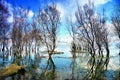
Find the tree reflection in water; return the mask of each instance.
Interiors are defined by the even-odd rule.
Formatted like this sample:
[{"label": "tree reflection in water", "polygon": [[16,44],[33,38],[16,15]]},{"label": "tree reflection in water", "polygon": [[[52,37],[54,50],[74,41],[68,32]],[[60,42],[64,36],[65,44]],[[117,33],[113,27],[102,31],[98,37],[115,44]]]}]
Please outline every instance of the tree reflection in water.
[{"label": "tree reflection in water", "polygon": [[[53,60],[54,58],[55,59],[54,56],[53,59],[50,57],[46,58],[42,58],[40,55],[36,54],[35,53],[34,58],[32,55],[28,54],[27,54],[24,56],[21,55],[21,57],[18,53],[14,53],[16,54],[12,55],[11,54],[11,59],[8,59],[9,56],[10,58],[10,54],[8,57],[3,57],[4,59],[4,61],[0,63],[0,68],[3,68],[7,66],[12,63],[15,64],[20,65],[18,66],[25,65],[27,66],[25,70],[26,71],[22,71],[17,74],[6,77],[5,80],[59,80],[61,78],[64,80],[102,80],[106,79],[107,66],[109,61],[109,56],[107,55],[101,56],[97,55],[94,57],[88,57],[87,55],[81,54],[80,54],[76,57],[72,58],[68,58],[69,61],[70,59],[71,64],[67,67],[65,68],[69,68],[70,66],[70,69],[66,69],[70,71],[65,71],[66,72],[65,75],[60,75],[60,72],[64,72],[62,69],[59,73],[58,65],[61,66],[63,65],[59,65],[59,63],[58,62],[55,66],[56,60],[55,60],[55,64]],[[85,60],[86,61],[88,61],[88,66],[90,68],[84,68],[87,66],[81,66],[81,61],[84,65]],[[89,61],[88,60],[88,58],[90,58]],[[68,73],[70,72],[70,76]],[[45,64],[44,62],[45,59]],[[58,57],[57,59],[59,59]],[[61,62],[60,60],[59,62]]]},{"label": "tree reflection in water", "polygon": [[55,80],[56,78],[56,70],[55,72],[56,67],[53,61],[51,56],[49,56],[46,67],[45,68],[42,72],[39,79],[42,80]]},{"label": "tree reflection in water", "polygon": [[72,61],[71,65],[72,73],[72,80],[77,80],[76,78],[76,74],[75,76],[76,72],[75,70],[77,66],[76,59],[77,58],[73,58]]},{"label": "tree reflection in water", "polygon": [[102,57],[104,56],[92,57],[90,58],[88,62],[88,65],[90,65],[90,70],[89,68],[88,72],[84,78],[84,80],[106,80],[106,77],[105,72],[107,69],[108,64],[109,60],[109,56],[107,54],[106,56]]},{"label": "tree reflection in water", "polygon": [[[40,62],[39,60],[37,63],[37,59],[33,60],[31,55],[29,54],[25,56],[22,56],[21,53],[19,53],[15,52],[14,54],[10,56],[10,55],[7,57],[3,57],[1,58],[5,58],[6,61],[3,60],[3,61],[0,66],[3,65],[4,62],[4,64],[3,68],[4,68],[10,64],[16,64],[20,66],[22,65],[26,65],[27,67],[24,71],[24,69],[19,71],[17,74],[9,75],[11,76],[0,77],[0,79],[1,79],[5,80],[3,79],[8,80],[31,80],[34,76],[36,72],[37,67],[39,67],[38,62]],[[36,59],[36,56],[35,57]],[[39,59],[40,61],[40,58]]]},{"label": "tree reflection in water", "polygon": [[[76,71],[77,66],[76,57],[73,57],[72,59],[71,66],[72,72],[71,76],[71,80],[78,80],[77,69]],[[73,53],[71,54],[75,54],[77,53]]]}]

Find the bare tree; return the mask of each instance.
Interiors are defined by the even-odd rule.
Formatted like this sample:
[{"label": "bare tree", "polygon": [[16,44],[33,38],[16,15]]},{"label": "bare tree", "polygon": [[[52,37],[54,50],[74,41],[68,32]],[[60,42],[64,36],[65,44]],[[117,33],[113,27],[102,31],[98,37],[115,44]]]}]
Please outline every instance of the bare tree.
[{"label": "bare tree", "polygon": [[3,0],[0,0],[0,39],[2,43],[3,46],[2,51],[5,51],[5,41],[7,38],[7,36],[6,35],[10,28],[10,25],[9,25],[7,20],[10,15],[11,17],[8,4]]},{"label": "bare tree", "polygon": [[[111,20],[114,27],[115,35],[116,33],[120,41],[120,7],[119,9],[120,5],[118,4],[114,6],[117,6],[115,7],[114,8],[114,13],[112,15]],[[120,54],[120,44],[118,45],[119,49],[119,56]]]},{"label": "bare tree", "polygon": [[[88,78],[95,78],[99,79],[97,75],[95,75],[97,71],[98,72],[104,71],[104,66],[105,64],[107,68],[107,66],[109,61],[109,45],[108,32],[106,27],[105,26],[106,21],[105,16],[103,13],[102,18],[101,17],[101,16],[96,13],[95,14],[94,5],[93,3],[89,1],[89,3],[84,5],[85,6],[81,7],[78,4],[78,9],[75,15],[76,15],[77,20],[78,24],[78,32],[79,36],[80,36],[87,42],[88,46],[88,52],[90,53],[91,57],[90,61],[89,61],[91,65],[92,66],[90,70],[90,75],[89,73]],[[104,60],[103,61],[104,52],[103,54],[104,49],[106,52],[104,53],[108,54],[106,56],[108,57]],[[101,58],[96,59],[95,56],[99,56]],[[100,73],[99,76],[101,75]],[[102,12],[104,13],[104,11]],[[101,69],[100,67],[101,65]]]},{"label": "bare tree", "polygon": [[56,45],[57,35],[60,23],[60,13],[57,9],[56,4],[53,3],[52,5],[48,5],[44,10],[40,12],[41,23],[43,35],[43,40],[47,48],[47,50],[50,56],[50,58],[53,53],[56,47]]},{"label": "bare tree", "polygon": [[36,52],[36,48],[38,52],[39,49],[41,44],[43,44],[42,39],[42,35],[41,28],[39,22],[39,17],[34,17],[32,23],[32,27],[31,36],[32,40],[31,38],[32,42],[34,42],[35,46],[34,50],[35,48],[35,54]]},{"label": "bare tree", "polygon": [[22,32],[21,19],[14,15],[15,19],[14,20],[12,34],[12,39],[13,47],[13,51],[14,49],[17,50],[21,50],[22,42],[22,36],[23,38]]},{"label": "bare tree", "polygon": [[71,36],[72,40],[71,44],[70,48],[71,46],[71,52],[74,59],[76,57],[77,49],[78,45],[76,45],[80,43],[78,42],[77,38],[78,40],[77,32],[76,32],[78,28],[77,27],[73,21],[71,17],[71,16],[67,18],[67,26],[66,27],[68,31],[70,36]]},{"label": "bare tree", "polygon": [[113,13],[111,18],[112,22],[113,26],[114,25],[115,32],[118,36],[120,40],[120,8],[119,10],[120,5],[116,5],[116,7],[114,9],[114,13]]},{"label": "bare tree", "polygon": [[[114,7],[113,13],[114,12],[112,15],[111,20],[114,27],[115,35],[116,33],[119,39],[119,42],[120,40],[120,4],[116,4]],[[117,46],[119,49],[119,54],[118,52],[119,57],[119,61],[120,59],[120,41],[119,44],[117,44]],[[118,70],[118,77],[116,75],[116,79],[119,78],[120,76],[120,67]]]},{"label": "bare tree", "polygon": [[30,35],[31,35],[31,33],[32,23],[31,23],[27,21],[29,12],[29,9],[24,9],[21,7],[14,7],[14,13],[13,11],[14,15],[13,14],[14,18],[13,27],[12,33],[13,47],[14,48],[18,48],[14,50],[18,50],[21,54],[21,51],[25,50],[26,52],[27,54],[29,50],[30,52],[30,46],[31,46],[33,45],[29,45],[31,41],[31,39],[32,39]]},{"label": "bare tree", "polygon": [[20,7],[17,8],[16,6],[14,9],[13,15],[14,19],[13,26],[12,34],[13,48],[14,49],[21,52],[23,49],[25,42],[27,45],[27,40],[26,42],[27,38],[28,37],[24,38],[25,35],[26,37],[26,31],[25,30],[27,22],[26,21],[26,17],[27,13],[23,12],[26,10],[24,10]]}]

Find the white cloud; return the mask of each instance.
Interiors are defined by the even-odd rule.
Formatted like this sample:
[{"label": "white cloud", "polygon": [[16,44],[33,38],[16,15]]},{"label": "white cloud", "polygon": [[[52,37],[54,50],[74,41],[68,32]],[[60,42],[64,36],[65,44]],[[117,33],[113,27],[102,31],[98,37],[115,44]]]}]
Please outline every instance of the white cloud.
[{"label": "white cloud", "polygon": [[34,13],[31,9],[28,14],[28,18],[32,18],[34,15]]},{"label": "white cloud", "polygon": [[95,5],[100,5],[105,4],[110,1],[112,0],[91,0],[93,1]]},{"label": "white cloud", "polygon": [[[75,20],[75,15],[74,15],[77,8],[77,3],[78,1],[78,4],[83,5],[89,2],[87,1],[89,0],[67,0],[65,4],[60,3],[62,4],[59,3],[57,6],[59,7],[57,7],[59,11],[60,9],[62,21],[66,21],[64,20],[66,17],[67,16],[71,16],[72,14],[72,19]],[[92,0],[90,1],[94,2],[95,7],[96,6],[99,6],[105,4],[110,1],[112,0]],[[76,2],[76,1],[77,1],[77,2]]]},{"label": "white cloud", "polygon": [[8,15],[7,21],[8,23],[12,23],[13,21],[13,11],[12,13],[13,9],[12,6],[10,5],[12,4],[10,4],[5,1],[2,2],[2,3],[4,6],[8,11],[9,17]]},{"label": "white cloud", "polygon": [[[112,0],[90,0],[90,1],[94,3],[95,7],[96,6],[100,5],[105,4],[110,1]],[[77,2],[82,5],[83,5],[89,2],[89,0],[79,0]],[[74,3],[77,4],[75,2],[77,1],[75,0],[69,0],[72,2],[70,3]]]},{"label": "white cloud", "polygon": [[31,22],[34,15],[34,12],[31,10],[29,10],[27,18],[28,23],[29,22]]},{"label": "white cloud", "polygon": [[58,11],[60,11],[61,20],[63,21],[65,18],[65,10],[63,6],[61,4],[57,3],[57,7]]},{"label": "white cloud", "polygon": [[65,34],[63,37],[62,34],[59,38],[60,40],[59,41],[59,45],[65,45],[69,46],[71,43],[72,39],[70,35],[69,34]]},{"label": "white cloud", "polygon": [[9,16],[7,19],[8,22],[11,23],[13,22],[13,16]]}]

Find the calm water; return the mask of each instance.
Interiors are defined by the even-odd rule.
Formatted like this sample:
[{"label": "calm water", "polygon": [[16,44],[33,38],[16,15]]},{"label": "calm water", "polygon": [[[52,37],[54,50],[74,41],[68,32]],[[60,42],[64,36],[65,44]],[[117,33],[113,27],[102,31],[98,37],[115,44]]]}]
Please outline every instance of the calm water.
[{"label": "calm water", "polygon": [[[102,71],[98,68],[96,71],[98,70],[96,73],[90,73],[91,69],[91,66],[87,63],[92,61],[90,61],[91,57],[86,53],[77,54],[77,58],[72,58],[72,56],[70,52],[69,53],[70,49],[69,48],[64,46],[61,46],[56,49],[59,51],[64,51],[64,54],[56,54],[51,57],[53,58],[49,58],[47,54],[45,53],[39,53],[35,55],[36,54],[21,56],[22,57],[15,55],[10,55],[3,58],[2,53],[0,53],[0,69],[2,69],[9,65],[13,63],[19,65],[24,65],[24,63],[27,67],[26,66],[25,71],[23,71],[17,74],[5,77],[4,80],[87,80],[85,79],[88,75],[92,76],[92,74],[94,75],[98,75],[99,73],[99,70]],[[106,71],[105,69],[102,73],[102,77],[106,77],[102,79],[100,80],[116,80],[115,77],[118,76],[119,78],[119,74],[118,69],[120,69],[119,55],[118,55],[116,50],[112,52],[110,56],[110,60]],[[0,77],[0,80],[2,80],[4,79]],[[46,57],[41,57],[41,56],[45,56]]]},{"label": "calm water", "polygon": [[[6,57],[3,62],[3,58],[1,56],[0,59],[0,68],[4,68],[6,66],[10,65],[11,63],[15,63],[19,65],[21,65],[26,64],[27,68],[26,66],[25,72],[21,74],[21,73],[14,75],[6,77],[5,80],[83,80],[84,78],[87,74],[89,70],[88,69],[87,63],[90,58],[90,56],[89,55],[84,53],[85,54],[78,54],[80,55],[76,58],[73,58],[65,56],[66,55],[70,55],[70,53],[66,53],[62,54],[58,54],[54,55],[53,56],[51,59],[47,57],[46,58],[42,58],[39,56],[43,54],[37,55],[39,54],[35,55],[33,55],[31,56],[29,55],[21,57],[14,56],[16,57],[10,56]],[[114,80],[113,77],[115,76],[115,72],[118,68],[120,64],[118,63],[118,59],[119,60],[117,56],[113,56],[115,57],[111,57],[110,62],[112,63],[109,63],[108,67],[109,67],[107,71],[105,71],[105,76],[107,79],[108,80]],[[113,62],[115,61],[117,62],[113,64],[112,62]]]}]

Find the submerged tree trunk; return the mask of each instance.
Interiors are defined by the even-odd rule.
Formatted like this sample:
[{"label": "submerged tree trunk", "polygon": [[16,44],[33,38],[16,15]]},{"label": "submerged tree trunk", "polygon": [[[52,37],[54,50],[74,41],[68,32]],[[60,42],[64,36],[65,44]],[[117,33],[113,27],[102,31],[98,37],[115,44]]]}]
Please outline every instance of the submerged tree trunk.
[{"label": "submerged tree trunk", "polygon": [[5,52],[5,39],[3,42],[2,52]]}]

